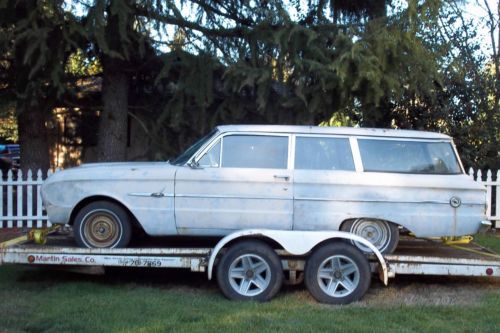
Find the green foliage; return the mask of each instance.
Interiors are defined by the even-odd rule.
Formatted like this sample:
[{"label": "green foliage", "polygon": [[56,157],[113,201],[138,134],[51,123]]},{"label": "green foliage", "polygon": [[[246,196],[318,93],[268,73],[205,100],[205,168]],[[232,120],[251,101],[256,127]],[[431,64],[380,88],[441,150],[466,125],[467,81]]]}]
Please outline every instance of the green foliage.
[{"label": "green foliage", "polygon": [[12,102],[4,105],[0,105],[0,142],[9,142],[13,143],[18,141],[18,134],[17,123],[15,115],[15,108]]},{"label": "green foliage", "polygon": [[[75,96],[71,82],[90,75],[106,77],[111,72],[125,72],[129,81],[128,111],[149,139],[148,158],[161,159],[170,157],[215,125],[227,123],[259,123],[351,125],[421,129],[440,131],[454,136],[467,165],[499,168],[499,148],[498,79],[484,71],[487,61],[474,41],[474,28],[461,16],[461,1],[408,1],[407,5],[392,1],[290,1],[299,14],[297,20],[291,17],[284,1],[234,1],[230,2],[190,0],[182,1],[83,0],[79,11],[62,1],[37,1],[23,7],[25,11],[16,11],[16,1],[0,0],[4,8],[0,10],[1,24],[0,49],[6,61],[0,58],[0,70],[7,73],[9,89],[17,91],[15,98],[36,102],[49,100],[64,105],[67,95]],[[95,110],[103,107],[99,101],[80,106]]]},{"label": "green foliage", "polygon": [[84,53],[82,49],[78,49],[68,57],[65,70],[69,75],[77,77],[94,76],[98,75],[102,73],[102,66],[98,58],[90,58],[86,55]]}]

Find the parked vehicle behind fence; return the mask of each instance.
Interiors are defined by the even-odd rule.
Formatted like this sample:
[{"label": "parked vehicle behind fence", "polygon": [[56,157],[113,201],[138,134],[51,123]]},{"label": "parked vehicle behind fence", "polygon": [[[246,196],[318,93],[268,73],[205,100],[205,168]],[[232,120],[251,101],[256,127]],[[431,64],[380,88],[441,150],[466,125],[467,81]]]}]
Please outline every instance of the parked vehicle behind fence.
[{"label": "parked vehicle behind fence", "polygon": [[[51,223],[73,225],[76,243],[84,247],[126,247],[132,236],[133,227],[141,228],[150,235],[224,236],[236,230],[258,228],[285,230],[343,230],[362,236],[384,253],[391,253],[397,246],[400,230],[407,230],[418,237],[457,236],[477,233],[485,217],[486,189],[465,174],[451,138],[442,134],[417,131],[380,129],[289,126],[232,125],[218,127],[171,162],[115,163],[89,164],[52,174],[42,186],[42,196]],[[361,250],[369,251],[363,244],[353,243]]]},{"label": "parked vehicle behind fence", "polygon": [[20,162],[20,149],[19,144],[0,144],[0,169],[5,176],[9,169],[13,170],[15,172],[19,168]]}]

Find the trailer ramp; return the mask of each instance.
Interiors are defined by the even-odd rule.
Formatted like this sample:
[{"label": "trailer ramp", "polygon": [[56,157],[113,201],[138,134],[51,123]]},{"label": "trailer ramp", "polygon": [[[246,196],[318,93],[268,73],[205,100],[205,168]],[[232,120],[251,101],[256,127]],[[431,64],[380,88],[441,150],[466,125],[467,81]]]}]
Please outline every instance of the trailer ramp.
[{"label": "trailer ramp", "polygon": [[389,277],[394,277],[397,275],[421,275],[466,276],[486,276],[500,277],[500,256],[473,243],[461,246],[447,245],[438,241],[418,239],[401,240],[397,250],[394,254],[384,256],[388,265]]}]

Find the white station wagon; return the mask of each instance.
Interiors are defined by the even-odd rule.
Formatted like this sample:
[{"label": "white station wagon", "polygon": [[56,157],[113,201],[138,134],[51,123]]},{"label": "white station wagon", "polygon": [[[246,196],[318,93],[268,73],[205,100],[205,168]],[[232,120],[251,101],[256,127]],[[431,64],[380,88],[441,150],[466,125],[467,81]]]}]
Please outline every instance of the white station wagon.
[{"label": "white station wagon", "polygon": [[[339,230],[351,232],[370,240],[382,253],[390,253],[397,247],[400,230],[409,231],[417,237],[454,236],[473,234],[478,231],[485,216],[485,189],[465,174],[451,138],[446,135],[428,132],[400,130],[298,126],[231,125],[218,127],[171,162],[89,164],[55,173],[47,179],[42,188],[43,201],[52,224],[72,224],[77,244],[84,247],[126,247],[135,227],[152,236],[179,235],[204,236],[224,236],[236,230],[261,228],[283,230]],[[354,244],[364,251],[369,251],[365,245]]]}]

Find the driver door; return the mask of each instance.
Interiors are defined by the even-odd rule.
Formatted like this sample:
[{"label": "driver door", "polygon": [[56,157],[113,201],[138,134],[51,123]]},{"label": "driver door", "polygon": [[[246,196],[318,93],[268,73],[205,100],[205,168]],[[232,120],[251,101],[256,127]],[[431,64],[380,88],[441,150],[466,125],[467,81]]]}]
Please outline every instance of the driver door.
[{"label": "driver door", "polygon": [[271,134],[246,134],[235,133],[222,135],[199,159],[197,168],[185,167],[179,169],[176,175],[175,202],[176,223],[179,234],[214,235],[223,235],[235,230],[251,228],[292,229],[293,199],[293,174],[289,167],[290,136],[286,134],[277,135]]}]

